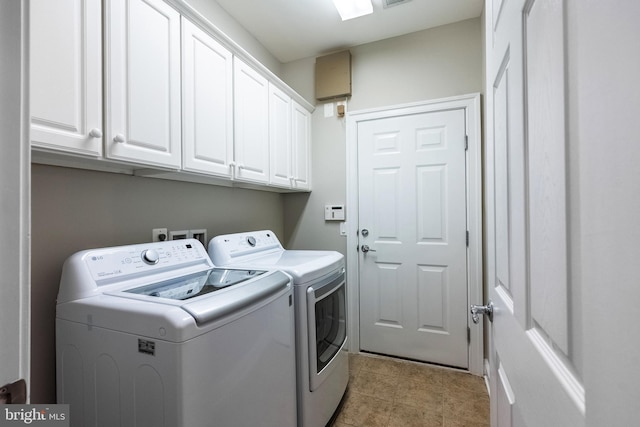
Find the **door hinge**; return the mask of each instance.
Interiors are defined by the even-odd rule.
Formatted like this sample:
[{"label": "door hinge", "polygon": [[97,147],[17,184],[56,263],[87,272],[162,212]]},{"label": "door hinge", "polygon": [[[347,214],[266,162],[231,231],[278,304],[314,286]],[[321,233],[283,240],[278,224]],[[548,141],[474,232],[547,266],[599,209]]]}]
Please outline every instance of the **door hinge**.
[{"label": "door hinge", "polygon": [[464,142],[465,151],[469,150],[468,149],[468,135],[465,135],[465,144]]},{"label": "door hinge", "polygon": [[467,340],[469,344],[471,342],[471,338],[470,327],[467,327]]},{"label": "door hinge", "polygon": [[467,229],[466,234],[466,245],[468,248],[469,244],[470,235],[469,237],[469,231]]}]

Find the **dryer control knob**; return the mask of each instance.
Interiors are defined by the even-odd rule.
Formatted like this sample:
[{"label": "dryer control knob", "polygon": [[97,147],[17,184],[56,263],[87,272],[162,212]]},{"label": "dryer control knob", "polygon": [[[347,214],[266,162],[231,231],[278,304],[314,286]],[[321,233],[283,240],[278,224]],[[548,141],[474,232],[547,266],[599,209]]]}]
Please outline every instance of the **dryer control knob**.
[{"label": "dryer control knob", "polygon": [[256,245],[256,241],[255,237],[251,236],[248,236],[250,237],[247,237],[247,241],[250,246],[253,247]]},{"label": "dryer control knob", "polygon": [[142,252],[141,256],[143,261],[148,264],[151,265],[157,264],[159,261],[159,255],[157,251],[152,249],[147,249]]}]

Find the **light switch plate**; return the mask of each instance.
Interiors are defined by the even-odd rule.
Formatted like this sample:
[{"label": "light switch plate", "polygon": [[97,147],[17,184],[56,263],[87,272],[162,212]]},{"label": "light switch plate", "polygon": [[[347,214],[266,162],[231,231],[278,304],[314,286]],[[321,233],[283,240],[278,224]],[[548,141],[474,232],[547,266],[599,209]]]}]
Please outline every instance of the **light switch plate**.
[{"label": "light switch plate", "polygon": [[331,102],[324,104],[324,117],[327,118],[333,117],[334,113],[334,104]]}]

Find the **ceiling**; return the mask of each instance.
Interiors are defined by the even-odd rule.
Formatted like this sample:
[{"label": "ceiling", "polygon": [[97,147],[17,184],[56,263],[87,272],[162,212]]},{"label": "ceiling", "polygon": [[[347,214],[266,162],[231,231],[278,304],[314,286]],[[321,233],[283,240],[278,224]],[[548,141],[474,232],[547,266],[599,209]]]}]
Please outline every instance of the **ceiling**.
[{"label": "ceiling", "polygon": [[373,0],[373,14],[343,22],[333,4],[333,0],[216,0],[218,4],[234,18],[282,63],[312,57],[355,46],[480,16],[484,0],[411,0],[385,9],[382,4],[384,0]]}]

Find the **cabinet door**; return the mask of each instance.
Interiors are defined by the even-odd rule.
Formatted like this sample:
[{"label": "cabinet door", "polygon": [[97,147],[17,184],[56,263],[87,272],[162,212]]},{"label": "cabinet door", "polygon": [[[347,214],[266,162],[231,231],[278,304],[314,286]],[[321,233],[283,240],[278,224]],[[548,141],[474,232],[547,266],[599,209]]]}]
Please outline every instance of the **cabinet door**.
[{"label": "cabinet door", "polygon": [[291,97],[273,85],[269,83],[269,128],[270,160],[269,168],[270,170],[270,184],[289,188],[292,184],[291,155],[291,109],[292,102]]},{"label": "cabinet door", "polygon": [[182,22],[182,55],[183,135],[182,141],[183,153],[183,170],[226,176],[231,176],[230,164],[233,159],[233,71],[232,54],[210,36],[183,17]]},{"label": "cabinet door", "polygon": [[31,140],[34,147],[94,156],[102,156],[102,87],[101,0],[31,0],[30,5],[30,44]]},{"label": "cabinet door", "polygon": [[292,101],[292,158],[293,180],[293,188],[301,190],[311,190],[310,152],[311,148],[311,117],[310,112],[294,101]]},{"label": "cabinet door", "polygon": [[236,57],[234,61],[234,124],[235,144],[234,149],[236,168],[235,178],[239,180],[265,183],[269,182],[269,128],[268,115],[269,111],[268,98],[268,80]]},{"label": "cabinet door", "polygon": [[105,59],[107,63],[105,79],[106,110],[106,153],[109,158],[162,167],[181,168],[180,67],[180,14],[161,0],[107,0],[106,13]]}]

